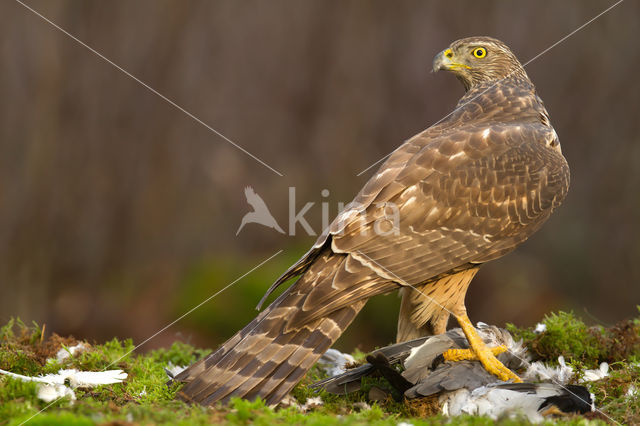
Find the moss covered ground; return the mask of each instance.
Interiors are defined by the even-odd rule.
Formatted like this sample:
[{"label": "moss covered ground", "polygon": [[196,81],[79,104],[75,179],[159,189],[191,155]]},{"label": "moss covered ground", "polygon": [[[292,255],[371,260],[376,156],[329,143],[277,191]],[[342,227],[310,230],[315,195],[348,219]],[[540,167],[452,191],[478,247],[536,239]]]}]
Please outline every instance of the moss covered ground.
[{"label": "moss covered ground", "polygon": [[[274,410],[257,401],[234,400],[229,406],[209,408],[188,405],[173,399],[180,385],[166,386],[167,377],[164,369],[168,364],[185,365],[209,353],[180,342],[174,343],[171,347],[142,354],[132,352],[134,346],[131,340],[120,341],[115,339],[101,344],[94,344],[87,350],[61,361],[53,360],[57,351],[77,343],[75,339],[54,334],[45,338],[43,329],[36,324],[26,325],[18,320],[12,320],[0,329],[0,369],[31,376],[56,372],[62,368],[96,371],[119,368],[127,372],[128,378],[122,383],[75,390],[78,400],[61,399],[48,404],[36,398],[36,385],[0,375],[0,425],[18,425],[26,421],[32,425],[79,425],[206,424],[215,423],[238,424],[363,424],[394,425],[402,422],[417,425],[446,424],[457,425],[485,425],[496,424],[491,419],[477,416],[446,418],[441,415],[420,417],[414,406],[392,400],[375,403],[367,401],[368,389],[374,385],[389,388],[382,378],[367,379],[363,391],[344,397],[311,391],[307,386],[324,375],[316,366],[293,391],[292,396],[302,403],[309,397],[320,396],[325,404],[303,414],[293,407]],[[555,424],[577,425],[614,423],[640,424],[640,317],[609,328],[587,326],[573,314],[561,312],[544,317],[546,332],[535,334],[532,329],[519,329],[513,326],[507,326],[515,336],[524,340],[530,351],[538,359],[554,364],[560,354],[578,371],[577,380],[583,370],[596,368],[601,361],[610,363],[610,375],[604,379],[586,384],[596,397],[597,406],[603,412],[561,418],[548,422]],[[497,423],[505,425],[527,424],[524,420],[504,419]]]}]

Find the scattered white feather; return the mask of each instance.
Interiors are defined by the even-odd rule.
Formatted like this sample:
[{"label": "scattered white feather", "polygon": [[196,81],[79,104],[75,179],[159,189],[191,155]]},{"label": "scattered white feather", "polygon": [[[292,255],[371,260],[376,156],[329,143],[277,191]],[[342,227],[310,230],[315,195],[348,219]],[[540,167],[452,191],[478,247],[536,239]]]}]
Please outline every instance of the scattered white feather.
[{"label": "scattered white feather", "polygon": [[531,363],[529,367],[522,377],[527,381],[550,381],[562,384],[567,384],[573,376],[574,372],[572,368],[566,364],[563,356],[559,356],[558,359],[559,366],[555,367],[548,366],[539,361]]},{"label": "scattered white feather", "polygon": [[320,397],[311,397],[313,398],[308,398],[305,402],[305,403],[300,406],[300,411],[305,412],[306,412],[312,409],[322,406],[324,403]]},{"label": "scattered white feather", "polygon": [[293,407],[300,411],[301,410],[301,406],[294,397],[289,394],[287,394],[278,404],[278,406],[282,408],[286,408]]},{"label": "scattered white feather", "polygon": [[638,395],[639,393],[638,389],[632,384],[633,385],[630,385],[626,393],[626,396],[630,397],[634,397]]},{"label": "scattered white feather", "polygon": [[70,382],[71,386],[75,388],[80,387],[91,387],[108,384],[120,383],[127,378],[127,374],[122,370],[111,370],[94,372],[71,370],[62,370],[58,373],[60,374],[64,371]]},{"label": "scattered white feather", "polygon": [[42,376],[31,377],[13,373],[8,371],[0,370],[0,373],[24,381],[30,381],[52,385],[64,385],[67,379],[73,388],[82,387],[91,387],[99,385],[108,384],[119,383],[126,379],[127,374],[121,370],[112,370],[92,372],[79,371],[75,369],[62,369],[56,374],[49,374]]},{"label": "scattered white feather", "polygon": [[79,353],[89,349],[89,345],[81,341],[79,344],[65,348],[65,347],[61,348],[56,354],[56,358],[58,361],[62,361],[73,356],[77,353]]},{"label": "scattered white feather", "polygon": [[535,334],[540,334],[544,332],[546,332],[547,328],[546,324],[542,323],[537,323],[535,328],[534,331]]},{"label": "scattered white feather", "polygon": [[296,408],[299,412],[305,413],[313,409],[324,405],[323,401],[320,397],[316,397],[308,398],[303,404],[299,404],[296,399],[289,394],[284,398],[281,401],[278,405],[284,408],[292,407]]},{"label": "scattered white feather", "polygon": [[360,401],[353,404],[353,407],[361,411],[366,411],[371,409],[371,407],[368,403]]},{"label": "scattered white feather", "polygon": [[396,425],[399,426],[415,426],[411,423],[405,422],[400,422]]},{"label": "scattered white feather", "polygon": [[[109,384],[120,383],[127,378],[127,373],[121,370],[112,370],[93,372],[83,371],[79,371],[75,369],[62,369],[56,374],[50,374],[32,377],[1,370],[0,373],[23,381],[30,381],[38,383],[38,397],[43,400],[49,402],[64,396],[70,396],[72,401],[76,399],[72,388],[85,387],[92,387],[100,385]],[[68,379],[71,388],[64,385]]]},{"label": "scattered white feather", "polygon": [[48,403],[60,398],[69,397],[72,402],[76,400],[76,396],[74,391],[70,388],[64,385],[57,385],[42,383],[38,383],[37,388],[37,397],[41,400]]},{"label": "scattered white feather", "polygon": [[346,371],[346,365],[355,363],[355,359],[349,354],[342,353],[338,350],[331,348],[324,353],[318,361],[320,365],[325,371],[325,372],[331,376],[339,375]]},{"label": "scattered white feather", "polygon": [[583,378],[580,379],[579,382],[582,383],[600,380],[608,376],[609,367],[608,363],[604,362],[600,364],[599,369],[588,370],[584,371]]},{"label": "scattered white feather", "polygon": [[487,324],[483,322],[478,322],[476,327],[479,334],[489,347],[493,347],[503,345],[507,346],[507,351],[515,357],[518,358],[524,362],[528,362],[530,358],[527,349],[522,340],[516,342],[508,331]]}]

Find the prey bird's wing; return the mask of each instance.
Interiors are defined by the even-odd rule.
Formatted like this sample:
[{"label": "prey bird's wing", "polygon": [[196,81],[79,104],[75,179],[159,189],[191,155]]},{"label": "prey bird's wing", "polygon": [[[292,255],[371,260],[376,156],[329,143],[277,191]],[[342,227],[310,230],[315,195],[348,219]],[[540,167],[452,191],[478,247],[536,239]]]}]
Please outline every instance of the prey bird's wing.
[{"label": "prey bird's wing", "polygon": [[[366,363],[362,365],[351,369],[349,369],[345,372],[314,383],[309,387],[314,388],[321,388],[331,393],[338,394],[344,394],[353,392],[360,389],[361,378],[372,374],[376,368],[372,363]],[[424,344],[426,340],[434,339],[434,336],[426,336],[420,338],[405,342],[395,344],[375,350],[369,355],[375,357],[381,355],[392,365],[404,361],[412,352],[416,348]]]}]

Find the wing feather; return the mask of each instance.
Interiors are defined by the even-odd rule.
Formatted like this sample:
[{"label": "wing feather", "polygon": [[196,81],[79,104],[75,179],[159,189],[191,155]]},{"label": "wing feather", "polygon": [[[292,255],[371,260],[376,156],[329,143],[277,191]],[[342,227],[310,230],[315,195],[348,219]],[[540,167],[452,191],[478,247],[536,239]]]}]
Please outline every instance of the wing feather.
[{"label": "wing feather", "polygon": [[[307,254],[272,286],[269,292],[287,279],[304,272],[322,250],[330,249],[335,253],[346,254],[352,268],[362,268],[365,275],[372,270],[382,279],[362,282],[356,279],[346,282],[337,273],[330,289],[306,289],[303,307],[295,316],[294,324],[302,324],[369,297],[392,290],[397,285],[418,285],[433,281],[437,277],[460,271],[499,257],[511,251],[537,230],[564,198],[568,189],[569,171],[568,166],[557,145],[548,144],[556,135],[551,127],[537,119],[537,112],[518,117],[510,112],[500,121],[498,110],[510,111],[507,99],[499,94],[484,94],[476,101],[494,109],[482,108],[483,116],[468,112],[478,110],[477,106],[459,107],[450,120],[430,128],[407,141],[390,156],[351,203],[347,205]],[[535,102],[530,96],[526,102]],[[531,110],[543,107],[537,104]]]},{"label": "wing feather", "polygon": [[[381,183],[382,188],[376,191],[376,177],[364,188],[371,188],[359,195],[353,204],[366,207],[343,225],[332,224],[331,247],[336,253],[348,253],[355,258],[366,262],[383,277],[395,276],[395,281],[416,285],[465,264],[481,263],[498,257],[513,249],[539,228],[565,196],[569,177],[568,167],[562,155],[544,143],[549,128],[537,123],[490,126],[462,126],[425,141],[422,149],[411,157],[396,174],[393,181]],[[381,234],[374,227],[388,219],[390,205],[396,206],[399,218],[397,232]],[[388,181],[390,174],[383,174],[384,179]]]}]

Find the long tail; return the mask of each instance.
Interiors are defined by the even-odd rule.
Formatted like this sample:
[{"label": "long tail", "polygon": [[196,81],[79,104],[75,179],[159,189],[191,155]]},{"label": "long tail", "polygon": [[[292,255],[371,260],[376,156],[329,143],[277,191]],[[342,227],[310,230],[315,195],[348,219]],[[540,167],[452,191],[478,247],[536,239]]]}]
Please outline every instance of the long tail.
[{"label": "long tail", "polygon": [[337,339],[352,321],[371,295],[392,290],[396,285],[382,279],[346,255],[336,255],[327,250],[314,263],[295,284],[288,289],[250,323],[232,337],[215,352],[182,372],[174,380],[187,383],[178,395],[181,399],[206,405],[210,405],[218,401],[225,403],[232,397],[240,397],[248,399],[262,398],[270,405],[278,403],[297,383],[319,358]]}]

